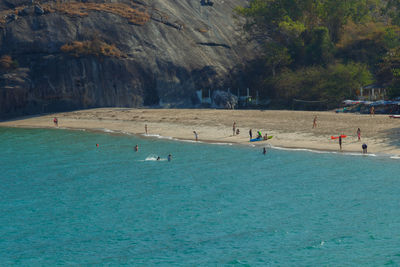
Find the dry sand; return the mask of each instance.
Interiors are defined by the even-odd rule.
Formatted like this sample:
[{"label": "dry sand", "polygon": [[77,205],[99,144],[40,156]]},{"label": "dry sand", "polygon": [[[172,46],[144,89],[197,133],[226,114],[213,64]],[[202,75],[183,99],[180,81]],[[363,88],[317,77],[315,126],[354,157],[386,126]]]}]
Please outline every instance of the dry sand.
[{"label": "dry sand", "polygon": [[[11,127],[19,127],[54,128],[53,121],[54,116],[58,118],[60,128],[97,130],[108,129],[123,133],[144,134],[144,125],[148,124],[148,133],[188,140],[194,140],[193,130],[198,132],[200,141],[215,142],[224,142],[244,144],[250,144],[248,130],[253,129],[253,137],[259,129],[263,134],[267,133],[274,136],[271,140],[251,143],[260,146],[273,146],[291,148],[305,148],[319,150],[339,150],[338,141],[329,138],[333,135],[343,134],[349,136],[343,140],[343,151],[360,152],[362,143],[368,143],[368,153],[381,153],[395,155],[400,155],[400,119],[392,119],[385,115],[377,115],[373,116],[356,114],[338,114],[331,112],[321,112],[261,110],[224,110],[202,109],[139,109],[117,108],[101,108],[45,115],[0,122],[0,126]],[[234,121],[240,130],[240,135],[232,136],[232,125]],[[314,115],[317,116],[317,128],[312,129]],[[357,139],[357,128],[361,128],[361,143]]]}]

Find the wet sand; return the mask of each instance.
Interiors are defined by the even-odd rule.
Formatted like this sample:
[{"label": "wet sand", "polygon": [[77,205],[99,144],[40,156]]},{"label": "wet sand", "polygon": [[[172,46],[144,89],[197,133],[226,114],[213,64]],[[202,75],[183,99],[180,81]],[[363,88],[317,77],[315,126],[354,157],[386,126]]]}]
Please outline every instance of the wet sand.
[{"label": "wet sand", "polygon": [[[343,152],[362,152],[361,145],[365,142],[368,146],[368,153],[400,155],[400,119],[392,119],[387,115],[337,114],[333,112],[318,112],[274,110],[226,110],[204,109],[141,109],[119,108],[99,108],[24,118],[0,122],[0,126],[9,127],[17,127],[54,128],[53,118],[57,116],[59,123],[59,128],[97,130],[109,129],[117,132],[135,134],[144,134],[146,123],[148,127],[148,134],[172,137],[179,139],[190,140],[196,139],[192,131],[198,132],[199,140],[207,142],[249,144],[249,128],[253,131],[253,139],[258,130],[274,137],[268,141],[254,142],[250,143],[259,146],[272,146],[288,148],[301,148],[321,150],[339,151],[338,140],[331,140],[331,136],[343,134],[348,136],[343,139]],[[233,135],[232,126],[236,121],[236,128],[240,129],[240,135]],[[361,142],[357,140],[357,128],[361,128]],[[317,127],[312,129],[314,116],[317,116]]]}]

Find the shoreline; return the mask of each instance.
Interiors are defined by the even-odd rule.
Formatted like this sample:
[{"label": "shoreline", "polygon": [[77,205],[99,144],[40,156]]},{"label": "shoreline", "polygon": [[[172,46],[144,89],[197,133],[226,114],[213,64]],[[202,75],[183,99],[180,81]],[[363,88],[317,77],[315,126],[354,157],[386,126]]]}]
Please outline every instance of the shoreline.
[{"label": "shoreline", "polygon": [[[372,117],[368,115],[352,114],[338,114],[330,112],[287,111],[273,110],[248,110],[168,109],[99,108],[26,117],[0,122],[0,127],[33,128],[43,128],[54,129],[53,118],[57,117],[59,121],[59,128],[69,130],[84,130],[122,134],[131,134],[143,137],[159,137],[172,140],[196,142],[192,131],[199,132],[199,141],[205,143],[231,145],[235,144],[258,147],[266,146],[279,149],[304,150],[333,153],[354,153],[361,154],[361,144],[365,142],[368,146],[368,154],[393,156],[400,155],[400,145],[395,144],[399,134],[400,120],[392,119],[384,115],[376,115]],[[249,143],[248,129],[253,129],[253,139],[257,130],[274,136],[271,140]],[[337,140],[331,140],[327,132],[345,134],[349,137],[343,139],[343,150],[339,151]],[[239,135],[232,135],[232,124],[234,120],[241,131]],[[362,134],[361,142],[357,141],[356,128],[361,128]],[[316,130],[311,128],[314,116],[318,117]],[[148,124],[149,134],[144,136],[144,124]]]}]

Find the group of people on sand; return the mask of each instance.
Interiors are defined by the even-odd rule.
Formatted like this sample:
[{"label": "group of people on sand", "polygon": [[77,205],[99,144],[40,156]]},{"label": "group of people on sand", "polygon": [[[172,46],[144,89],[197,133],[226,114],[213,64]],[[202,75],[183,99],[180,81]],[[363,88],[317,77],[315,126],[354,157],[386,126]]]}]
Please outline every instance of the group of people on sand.
[{"label": "group of people on sand", "polygon": [[[339,135],[338,140],[339,148],[341,152],[342,150],[342,136],[345,137],[347,136]],[[362,146],[362,152],[363,154],[367,154],[367,147],[368,147],[366,143],[363,143]],[[317,128],[317,116],[314,116],[313,123],[312,129]],[[356,132],[358,140],[359,141],[361,141],[361,130],[359,127]],[[372,112],[371,113],[372,115]]]},{"label": "group of people on sand", "polygon": [[236,128],[236,122],[234,122],[232,127],[233,135],[233,136],[241,134],[240,133],[240,129],[238,128]]},{"label": "group of people on sand", "polygon": [[[268,136],[266,132],[264,136],[263,136],[261,132],[262,131],[257,131],[257,135],[256,139],[259,139],[268,140]],[[250,129],[249,132],[249,136],[250,140],[251,140],[253,136],[252,131],[252,129]]]}]

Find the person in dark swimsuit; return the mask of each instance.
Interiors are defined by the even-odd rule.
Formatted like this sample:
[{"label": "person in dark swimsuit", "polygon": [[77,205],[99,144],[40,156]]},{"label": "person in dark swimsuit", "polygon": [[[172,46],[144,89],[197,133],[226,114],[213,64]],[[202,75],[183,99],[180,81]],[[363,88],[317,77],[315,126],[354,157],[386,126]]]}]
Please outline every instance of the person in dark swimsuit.
[{"label": "person in dark swimsuit", "polygon": [[342,150],[342,138],[340,134],[339,138],[339,142],[340,150]]},{"label": "person in dark swimsuit", "polygon": [[363,143],[362,147],[363,153],[363,154],[367,154],[367,144]]}]

